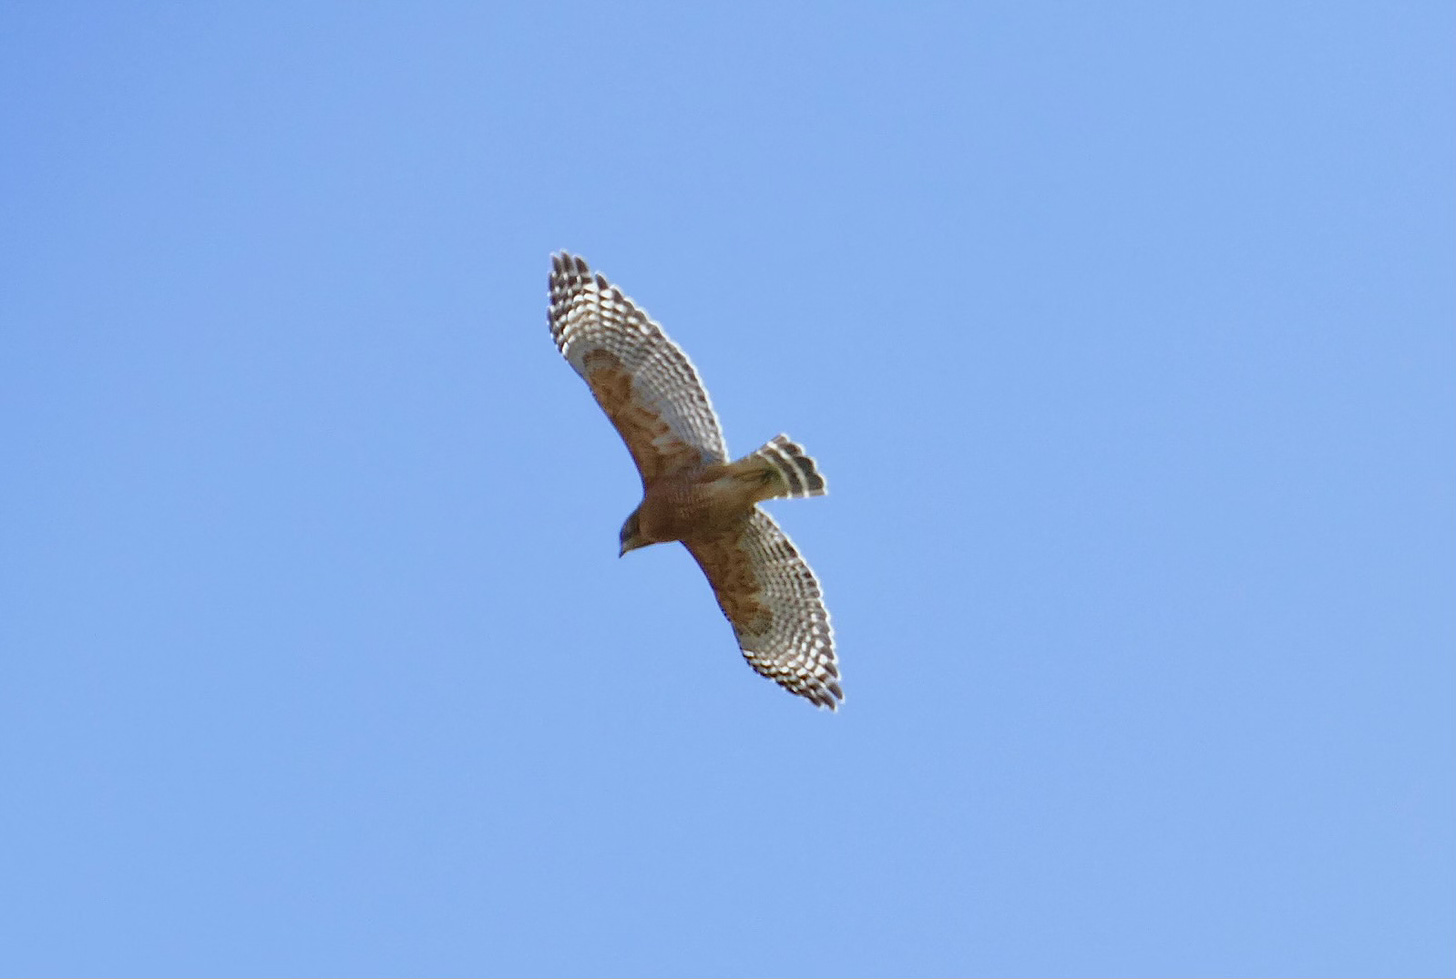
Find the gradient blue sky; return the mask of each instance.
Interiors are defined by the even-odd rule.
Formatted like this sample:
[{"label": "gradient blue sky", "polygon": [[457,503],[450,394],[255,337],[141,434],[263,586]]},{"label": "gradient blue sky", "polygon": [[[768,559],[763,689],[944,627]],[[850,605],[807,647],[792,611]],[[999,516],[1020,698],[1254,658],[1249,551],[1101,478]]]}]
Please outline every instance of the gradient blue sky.
[{"label": "gradient blue sky", "polygon": [[[651,5],[7,3],[0,11],[0,435],[0,765],[0,969],[7,973],[1372,974],[1456,973],[1456,10],[1450,3],[1260,4]],[[738,452],[785,429],[818,456],[832,495],[770,507],[820,572],[837,628],[848,702],[839,715],[817,712],[749,671],[690,556],[674,545],[617,557],[617,529],[639,493],[630,459],[545,329],[548,253],[577,250],[648,308],[696,360]]]}]

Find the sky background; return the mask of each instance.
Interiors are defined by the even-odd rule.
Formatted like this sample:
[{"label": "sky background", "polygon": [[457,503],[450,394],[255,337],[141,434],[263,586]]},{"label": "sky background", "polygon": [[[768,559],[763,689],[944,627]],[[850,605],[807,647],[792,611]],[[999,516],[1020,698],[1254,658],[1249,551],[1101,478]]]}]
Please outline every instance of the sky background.
[{"label": "sky background", "polygon": [[[1449,4],[131,4],[31,3],[0,6],[0,972],[15,974],[1455,974],[1456,964],[1456,8]],[[617,531],[641,489],[625,449],[549,337],[544,316],[550,252],[576,250],[660,320],[700,368],[736,453],[787,430],[818,458],[830,496],[769,505],[819,573],[833,615],[848,701],[838,715],[816,710],[748,670],[692,558],[675,544],[617,557]]]}]

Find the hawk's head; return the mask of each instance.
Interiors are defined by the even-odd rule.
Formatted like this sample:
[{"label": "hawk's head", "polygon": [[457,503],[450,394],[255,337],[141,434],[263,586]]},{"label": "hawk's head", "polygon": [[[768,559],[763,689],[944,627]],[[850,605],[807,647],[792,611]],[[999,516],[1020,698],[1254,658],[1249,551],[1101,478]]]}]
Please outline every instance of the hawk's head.
[{"label": "hawk's head", "polygon": [[648,545],[650,542],[644,539],[640,530],[640,508],[631,513],[622,526],[619,537],[620,545],[619,557],[632,550]]}]

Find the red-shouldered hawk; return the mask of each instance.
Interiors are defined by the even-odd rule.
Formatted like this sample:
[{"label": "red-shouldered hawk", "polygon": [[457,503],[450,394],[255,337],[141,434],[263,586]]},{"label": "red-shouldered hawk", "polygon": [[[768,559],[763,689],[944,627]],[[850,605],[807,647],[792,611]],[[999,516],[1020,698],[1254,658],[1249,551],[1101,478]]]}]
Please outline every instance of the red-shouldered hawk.
[{"label": "red-shouldered hawk", "polygon": [[824,495],[827,486],[811,458],[784,434],[741,459],[730,462],[718,419],[689,359],[640,308],[580,258],[564,253],[552,257],[553,269],[549,279],[549,325],[558,349],[583,378],[623,439],[643,479],[643,500],[621,527],[620,554],[655,543],[681,541],[702,568],[750,666],[794,693],[832,711],[842,699],[830,622],[817,579],[792,542],[757,502],[772,498]]}]

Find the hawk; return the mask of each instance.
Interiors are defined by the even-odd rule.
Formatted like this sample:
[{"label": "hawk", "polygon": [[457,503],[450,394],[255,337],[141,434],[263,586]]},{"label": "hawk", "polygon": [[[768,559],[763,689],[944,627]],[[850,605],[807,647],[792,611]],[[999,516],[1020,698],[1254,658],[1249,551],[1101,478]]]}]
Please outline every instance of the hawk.
[{"label": "hawk", "polygon": [[626,444],[644,484],[642,502],[627,518],[620,532],[620,554],[652,544],[681,541],[702,568],[749,664],[759,673],[817,705],[834,710],[842,699],[830,622],[817,579],[792,542],[758,503],[771,498],[823,496],[827,484],[803,449],[782,433],[742,459],[730,461],[718,418],[689,358],[643,310],[579,257],[564,253],[552,256],[548,322],[558,349],[582,378]]}]

